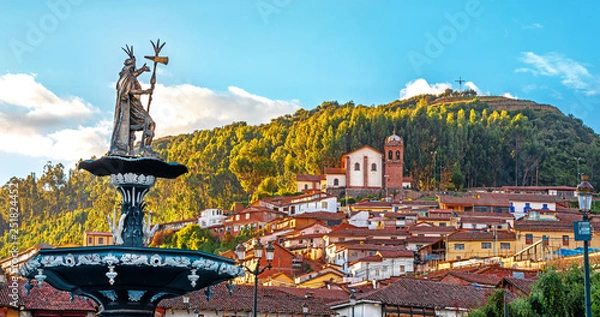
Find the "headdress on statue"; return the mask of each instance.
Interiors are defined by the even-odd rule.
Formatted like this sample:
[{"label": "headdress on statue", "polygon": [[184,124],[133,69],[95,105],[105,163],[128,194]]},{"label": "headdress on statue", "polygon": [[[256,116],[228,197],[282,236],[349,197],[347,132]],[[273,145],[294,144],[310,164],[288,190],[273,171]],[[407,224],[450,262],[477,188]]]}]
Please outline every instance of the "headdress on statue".
[{"label": "headdress on statue", "polygon": [[129,47],[131,46],[126,45],[126,48],[122,48],[122,50],[130,57],[124,61],[124,65],[129,66],[135,64],[136,60],[135,56],[134,55],[133,46]]}]

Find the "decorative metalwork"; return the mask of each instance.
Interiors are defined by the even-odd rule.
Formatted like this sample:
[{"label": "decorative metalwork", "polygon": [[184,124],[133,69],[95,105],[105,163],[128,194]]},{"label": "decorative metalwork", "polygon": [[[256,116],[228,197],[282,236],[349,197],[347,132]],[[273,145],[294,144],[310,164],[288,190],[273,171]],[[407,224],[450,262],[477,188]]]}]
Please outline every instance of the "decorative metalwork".
[{"label": "decorative metalwork", "polygon": [[40,288],[41,288],[44,281],[47,277],[47,276],[43,274],[43,269],[37,269],[38,273],[39,274],[35,275],[35,278],[37,282],[37,286]]},{"label": "decorative metalwork", "polygon": [[109,278],[109,284],[112,285],[114,284],[116,276],[118,275],[118,273],[114,271],[115,267],[114,265],[110,265],[108,266],[109,270],[107,273],[104,274]]},{"label": "decorative metalwork", "polygon": [[118,296],[114,290],[100,290],[99,293],[101,294],[112,302],[116,301],[118,298]]},{"label": "decorative metalwork", "polygon": [[111,182],[114,186],[129,185],[139,185],[146,186],[150,187],[154,185],[156,180],[156,177],[152,175],[145,175],[141,174],[129,173],[122,174],[113,174],[110,176]]},{"label": "decorative metalwork", "polygon": [[27,281],[24,285],[25,290],[26,292],[26,296],[29,296],[30,292],[33,287],[31,284],[31,280],[29,279],[27,279]]},{"label": "decorative metalwork", "polygon": [[189,258],[185,257],[166,257],[165,260],[165,264],[168,265],[176,267],[189,267],[191,262]]},{"label": "decorative metalwork", "polygon": [[80,255],[78,258],[77,266],[84,265],[98,265],[100,264],[102,259],[101,258],[98,254],[83,254],[85,255]]},{"label": "decorative metalwork", "polygon": [[120,260],[122,265],[148,265],[148,257],[145,255],[141,255],[128,253],[123,255]]},{"label": "decorative metalwork", "polygon": [[135,302],[139,302],[144,294],[146,293],[146,291],[138,290],[128,290],[128,297],[130,301]]},{"label": "decorative metalwork", "polygon": [[211,291],[211,286],[209,286],[205,289],[204,293],[206,296],[207,301],[210,301],[210,299],[211,295],[215,292]]},{"label": "decorative metalwork", "polygon": [[190,280],[192,288],[193,287],[195,287],[199,278],[199,275],[196,274],[196,269],[192,269],[190,275],[188,275],[188,279]]},{"label": "decorative metalwork", "polygon": [[170,294],[165,292],[161,292],[159,293],[158,293],[151,297],[150,302],[151,303],[153,303],[160,298],[166,295],[168,295]]},{"label": "decorative metalwork", "polygon": [[154,256],[151,256],[149,263],[152,267],[160,267],[164,265],[162,262],[162,258],[160,255],[156,254],[152,255]]},{"label": "decorative metalwork", "polygon": [[108,264],[109,266],[114,264],[118,264],[119,263],[119,259],[115,256],[110,253],[109,254],[103,257],[102,259],[102,263]]}]

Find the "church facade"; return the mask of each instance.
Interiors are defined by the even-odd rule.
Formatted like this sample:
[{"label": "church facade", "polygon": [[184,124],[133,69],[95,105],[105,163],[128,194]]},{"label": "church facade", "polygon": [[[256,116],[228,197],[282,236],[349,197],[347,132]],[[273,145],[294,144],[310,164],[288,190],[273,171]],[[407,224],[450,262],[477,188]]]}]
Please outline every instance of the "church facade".
[{"label": "church facade", "polygon": [[397,192],[404,188],[411,188],[410,179],[404,178],[403,170],[404,168],[404,144],[403,139],[394,133],[385,139],[383,148],[384,153],[370,146],[366,145],[359,148],[342,156],[341,161],[341,167],[337,168],[325,168],[324,175],[315,178],[312,174],[314,180],[313,184],[306,183],[305,180],[309,179],[308,175],[297,175],[298,191],[303,191],[318,188],[331,193],[338,192],[342,189],[347,190],[352,195],[356,193],[378,193],[385,189],[386,195]]}]

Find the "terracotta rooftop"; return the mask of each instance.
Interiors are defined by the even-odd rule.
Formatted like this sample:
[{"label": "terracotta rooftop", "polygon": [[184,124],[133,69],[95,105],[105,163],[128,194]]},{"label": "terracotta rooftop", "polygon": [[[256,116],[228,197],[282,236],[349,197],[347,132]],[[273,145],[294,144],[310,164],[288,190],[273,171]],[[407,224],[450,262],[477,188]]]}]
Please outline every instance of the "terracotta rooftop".
[{"label": "terracotta rooftop", "polygon": [[[475,308],[485,304],[486,298],[486,290],[484,289],[472,286],[461,286],[434,281],[421,279],[405,278],[401,278],[388,286],[362,294],[357,294],[357,301],[365,300],[376,301],[380,302],[384,304],[403,306],[430,307],[452,307]],[[348,303],[347,299],[344,303]]]},{"label": "terracotta rooftop", "polygon": [[453,226],[448,226],[444,227],[438,226],[423,226],[413,225],[408,228],[408,231],[412,234],[428,233],[447,234],[453,233],[457,229]]},{"label": "terracotta rooftop", "polygon": [[304,181],[317,182],[323,180],[325,180],[325,176],[321,174],[319,175],[300,174],[297,174],[296,176],[296,180],[299,181]]},{"label": "terracotta rooftop", "polygon": [[471,231],[467,231],[465,232],[459,232],[449,235],[448,238],[449,241],[490,241],[494,239],[499,240],[515,240],[517,235],[513,232],[507,232],[499,231],[495,233],[493,232]]},{"label": "terracotta rooftop", "polygon": [[[36,282],[32,282],[33,287],[30,291],[30,295],[26,295],[25,284],[25,280],[19,280],[19,292],[18,305],[25,307],[26,310],[63,311],[96,312],[96,306],[95,302],[84,297],[76,296],[71,301],[71,296],[66,292],[57,290],[53,288],[46,283],[43,283],[41,288],[36,286]],[[13,300],[8,296],[12,290],[7,282],[0,290],[0,306],[9,307]]]},{"label": "terracotta rooftop", "polygon": [[452,271],[448,273],[448,274],[466,281],[470,283],[475,284],[491,286],[496,286],[499,282],[503,278],[495,275],[483,274],[477,274],[465,272],[456,272]]},{"label": "terracotta rooftop", "polygon": [[393,258],[410,257],[414,257],[414,252],[411,250],[380,250],[378,253],[384,258]]},{"label": "terracotta rooftop", "polygon": [[346,214],[341,212],[334,212],[319,211],[315,212],[309,212],[296,215],[292,216],[295,218],[310,219],[314,219],[327,221],[330,220],[340,220],[346,218]]},{"label": "terracotta rooftop", "polygon": [[[270,286],[272,287],[258,285],[258,312],[294,314],[302,314],[302,305],[307,303],[309,313],[315,315],[334,315],[337,313],[328,308],[327,301],[342,298],[347,298],[347,294],[342,294],[332,290],[328,290],[330,293],[325,296],[321,291],[317,291],[322,297],[315,295],[311,298],[306,298],[306,291],[314,292],[314,289],[291,290],[289,287]],[[211,288],[212,294],[209,301],[207,299],[204,290],[195,291],[187,295],[189,298],[189,307],[193,309],[214,311],[243,312],[247,312],[252,311],[253,303],[253,285],[236,285],[230,294],[224,283],[222,283]],[[162,300],[157,306],[166,309],[188,309],[180,296],[172,299]]]},{"label": "terracotta rooftop", "polygon": [[528,194],[502,193],[497,193],[480,192],[476,193],[467,193],[462,196],[446,195],[440,195],[439,198],[440,203],[447,204],[483,206],[501,206],[508,207],[512,201],[538,202],[542,203],[559,201],[559,198],[555,196]]},{"label": "terracotta rooftop", "polygon": [[512,277],[504,277],[502,281],[498,283],[506,283],[514,285],[514,286],[526,295],[529,295],[535,282],[538,280],[536,279],[528,279],[526,278],[524,279]]},{"label": "terracotta rooftop", "polygon": [[325,168],[324,170],[325,174],[345,174],[345,169],[343,168]]}]

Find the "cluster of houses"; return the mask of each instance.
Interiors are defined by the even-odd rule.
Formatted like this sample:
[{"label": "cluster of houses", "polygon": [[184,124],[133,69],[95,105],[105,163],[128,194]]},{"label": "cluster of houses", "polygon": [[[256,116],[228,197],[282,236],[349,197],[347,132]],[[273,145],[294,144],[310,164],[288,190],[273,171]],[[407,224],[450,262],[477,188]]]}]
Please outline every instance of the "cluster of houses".
[{"label": "cluster of houses", "polygon": [[[160,225],[161,230],[178,230],[189,224],[196,224],[223,239],[250,231],[256,236],[245,243],[247,253],[241,264],[251,267],[258,261],[263,268],[267,263],[265,258],[255,259],[252,251],[256,241],[274,246],[274,256],[270,268],[259,275],[258,316],[353,316],[466,316],[470,310],[484,304],[486,297],[496,288],[506,288],[510,298],[527,295],[542,268],[549,263],[558,264],[565,261],[577,261],[583,242],[574,238],[574,222],[581,220],[581,214],[569,203],[575,200],[575,187],[552,186],[484,188],[462,193],[438,193],[433,196],[404,200],[403,193],[410,188],[411,180],[403,176],[403,139],[394,134],[384,141],[384,152],[365,146],[343,156],[340,168],[327,168],[324,175],[297,175],[297,184],[300,195],[262,198],[248,206],[235,205],[234,210],[205,209],[195,218]],[[197,291],[182,297],[162,301],[156,313],[157,317],[249,316],[252,308],[254,277],[249,273],[235,281],[234,289],[219,284],[209,292]],[[45,286],[34,291],[47,294],[57,305],[39,303],[47,295],[22,296],[18,307],[10,307],[7,287],[0,288],[0,317],[55,316],[88,317],[98,309],[89,299],[72,297]],[[112,237],[109,233],[85,232],[83,245],[112,245]],[[343,207],[337,200],[341,194],[356,196],[369,194],[383,198],[375,200],[366,199]],[[594,233],[590,248],[600,248],[600,238]],[[591,227],[600,227],[600,218],[591,215]],[[221,255],[238,260],[232,249]],[[21,253],[23,262],[34,250],[28,250]],[[11,263],[0,261],[2,268]],[[599,260],[592,254],[592,261]]]}]

